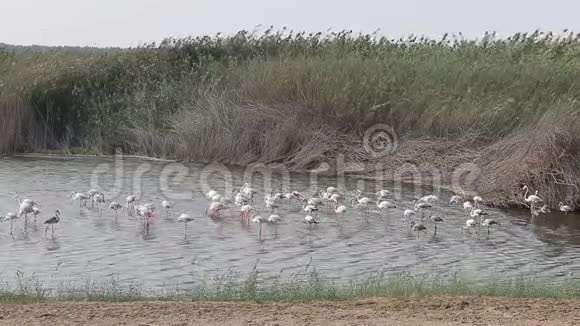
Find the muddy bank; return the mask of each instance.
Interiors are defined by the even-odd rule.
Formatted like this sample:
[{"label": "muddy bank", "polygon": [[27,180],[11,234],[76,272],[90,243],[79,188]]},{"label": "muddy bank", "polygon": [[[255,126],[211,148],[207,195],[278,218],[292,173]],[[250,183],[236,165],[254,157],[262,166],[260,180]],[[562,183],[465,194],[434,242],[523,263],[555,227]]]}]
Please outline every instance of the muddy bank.
[{"label": "muddy bank", "polygon": [[108,303],[94,302],[69,302],[26,304],[0,304],[0,325],[388,325],[576,325],[580,324],[580,300],[526,299],[479,297],[418,297],[416,298],[382,298],[335,302],[318,302],[294,304],[288,303],[158,302]]}]

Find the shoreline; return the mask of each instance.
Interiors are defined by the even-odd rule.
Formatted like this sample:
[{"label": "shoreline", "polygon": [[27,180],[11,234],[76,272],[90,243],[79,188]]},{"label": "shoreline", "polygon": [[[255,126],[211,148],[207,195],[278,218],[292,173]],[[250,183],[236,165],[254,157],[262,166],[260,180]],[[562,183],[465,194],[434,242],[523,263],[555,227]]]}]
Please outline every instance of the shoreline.
[{"label": "shoreline", "polygon": [[[39,152],[23,153],[15,153],[0,155],[0,158],[12,158],[55,159],[103,159],[114,160],[117,155],[101,154],[71,154],[64,151],[48,153]],[[402,185],[412,185],[445,191],[456,194],[452,185],[447,182],[434,186],[432,180],[427,180],[431,182],[421,182],[416,181],[412,178],[404,178],[400,180]],[[169,163],[211,164],[213,162],[199,162],[184,160],[159,158],[145,155],[127,155],[123,154],[121,159],[129,159]],[[375,176],[369,175],[369,171],[363,171],[350,173],[344,170],[344,176],[361,180],[367,180],[376,182],[380,181],[385,182],[396,182],[391,178],[387,178],[379,179]],[[312,173],[317,174],[316,169],[303,169],[301,170],[292,170],[291,173],[304,174]],[[228,163],[228,164],[217,162],[217,163],[240,168],[246,168],[250,165],[244,165]],[[330,174],[319,174],[325,177],[336,177],[336,171],[331,169]],[[522,203],[510,206],[501,208],[522,208]],[[490,207],[496,207],[495,205],[489,204]]]},{"label": "shoreline", "polygon": [[[268,281],[260,280],[258,271],[227,281],[192,286],[168,285],[162,290],[154,291],[137,282],[122,281],[114,277],[110,279],[86,279],[63,281],[57,285],[50,286],[36,274],[26,275],[18,272],[14,284],[5,277],[5,284],[0,286],[0,303],[20,303],[25,304],[42,302],[51,303],[72,301],[119,302],[152,301],[197,302],[215,301],[224,302],[293,302],[340,301],[374,297],[391,298],[406,298],[419,296],[479,296],[513,298],[544,298],[580,300],[580,283],[578,278],[571,274],[555,282],[549,279],[532,276],[523,276],[507,279],[498,279],[490,278],[483,281],[477,281],[456,274],[452,275],[438,274],[416,275],[406,272],[388,275],[382,272],[372,273],[363,278],[346,277],[346,282],[335,281],[320,274],[314,269],[292,277],[280,277]],[[211,279],[224,279],[220,275]]]},{"label": "shoreline", "polygon": [[0,324],[5,325],[168,325],[371,325],[526,325],[577,325],[580,321],[580,317],[577,312],[580,307],[580,300],[534,299],[523,299],[469,296],[423,296],[406,298],[373,298],[342,301],[318,301],[306,303],[207,302],[141,302],[119,303],[87,302],[69,302],[22,304],[12,304],[0,303]]},{"label": "shoreline", "polygon": [[[101,154],[96,155],[82,154],[67,154],[66,152],[50,153],[34,152],[36,153],[15,153],[3,156],[3,157],[28,158],[37,158],[41,159],[44,158],[57,159],[76,158],[97,159],[101,158],[110,159],[114,159],[117,157],[115,155]],[[121,159],[137,159],[146,161],[171,162],[179,162],[178,160],[166,159],[159,158],[140,155],[127,155],[123,154]]]},{"label": "shoreline", "polygon": [[[409,185],[429,188],[433,191],[445,191],[455,195],[462,193],[466,195],[465,200],[469,200],[473,196],[483,196],[483,205],[493,208],[508,209],[530,209],[526,205],[521,191],[522,199],[515,196],[510,199],[504,199],[498,200],[497,194],[485,191],[488,187],[479,179],[485,177],[479,174],[476,179],[457,184],[453,174],[463,171],[461,167],[450,169],[428,165],[409,166],[405,163],[397,169],[393,161],[399,163],[400,159],[396,157],[384,166],[382,170],[341,171],[337,172],[337,166],[329,166],[329,170],[318,172],[314,169],[293,169],[288,165],[289,172],[300,174],[315,174],[325,177],[335,178],[339,175],[360,180],[366,180],[376,182],[399,183],[403,185]],[[16,158],[49,159],[100,159],[115,160],[117,156],[106,154],[72,154],[66,151],[13,153],[0,156],[0,160],[12,157]],[[121,154],[121,160],[125,159],[169,163],[211,164],[216,163],[238,168],[248,168],[251,164],[244,165],[242,164],[202,161],[193,161],[185,159],[169,159],[143,155],[135,155]],[[469,169],[475,166],[472,162],[463,173],[473,173]],[[368,161],[363,163],[371,166],[377,162]],[[558,211],[557,205],[548,208]],[[328,163],[321,161],[319,167]],[[257,162],[252,164],[269,164]],[[376,177],[379,173],[383,178]],[[354,162],[345,162],[355,164],[361,164]],[[411,173],[410,177],[405,175]],[[520,192],[517,187],[516,192]]]}]

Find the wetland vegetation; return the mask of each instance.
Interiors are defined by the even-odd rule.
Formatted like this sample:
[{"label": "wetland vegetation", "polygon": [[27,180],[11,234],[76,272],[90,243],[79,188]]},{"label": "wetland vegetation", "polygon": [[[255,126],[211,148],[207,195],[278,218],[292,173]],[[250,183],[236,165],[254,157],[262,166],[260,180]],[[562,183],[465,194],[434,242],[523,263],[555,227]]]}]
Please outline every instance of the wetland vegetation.
[{"label": "wetland vegetation", "polygon": [[[426,185],[437,177],[449,184],[455,173],[467,164],[475,165],[479,171],[470,189],[452,189],[476,192],[486,198],[487,204],[501,207],[523,205],[520,189],[523,183],[541,191],[550,207],[557,208],[560,200],[577,207],[579,203],[580,167],[580,111],[577,100],[579,96],[580,38],[572,32],[557,36],[544,32],[522,33],[500,40],[491,33],[475,41],[447,35],[439,41],[412,36],[394,41],[374,35],[356,35],[346,31],[327,34],[269,30],[261,34],[245,31],[229,36],[222,35],[173,39],[129,49],[20,48],[0,49],[0,153],[56,151],[63,153],[110,154],[120,147],[125,153],[195,161],[213,161],[245,165],[253,163],[283,163],[292,170],[303,171],[326,161],[335,169],[337,157],[344,156],[347,161],[366,163],[363,174],[375,175],[378,168],[386,180],[406,174],[400,167],[412,166]],[[364,132],[377,123],[393,127],[398,145],[391,154],[377,159],[363,149],[362,140]]]}]

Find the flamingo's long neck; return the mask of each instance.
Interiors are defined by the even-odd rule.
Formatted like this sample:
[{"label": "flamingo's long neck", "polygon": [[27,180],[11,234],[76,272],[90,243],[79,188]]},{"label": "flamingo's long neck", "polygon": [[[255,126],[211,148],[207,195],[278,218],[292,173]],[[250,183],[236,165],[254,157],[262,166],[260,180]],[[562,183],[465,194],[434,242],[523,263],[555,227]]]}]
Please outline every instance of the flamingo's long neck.
[{"label": "flamingo's long neck", "polygon": [[528,197],[529,196],[527,196],[529,192],[529,189],[526,185],[526,191],[524,195],[524,197],[527,201]]}]

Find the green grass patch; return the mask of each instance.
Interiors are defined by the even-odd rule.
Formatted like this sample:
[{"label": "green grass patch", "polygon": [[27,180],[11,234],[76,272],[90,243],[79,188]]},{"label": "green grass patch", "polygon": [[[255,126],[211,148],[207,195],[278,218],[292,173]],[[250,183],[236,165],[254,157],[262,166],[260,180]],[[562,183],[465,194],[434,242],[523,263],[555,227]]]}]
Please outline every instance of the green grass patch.
[{"label": "green grass patch", "polygon": [[23,303],[49,301],[93,301],[118,302],[160,300],[165,301],[239,301],[262,302],[300,302],[322,300],[343,300],[373,297],[452,296],[491,296],[532,298],[580,299],[580,282],[570,277],[558,283],[551,283],[531,277],[525,277],[508,280],[493,280],[481,282],[474,282],[456,276],[449,279],[437,275],[413,276],[407,273],[387,276],[382,273],[374,273],[363,279],[341,282],[327,280],[314,272],[305,279],[278,279],[266,282],[259,282],[256,272],[251,274],[241,282],[222,282],[190,288],[175,286],[159,291],[149,291],[136,284],[124,283],[115,278],[105,281],[89,281],[78,283],[61,283],[57,288],[48,289],[36,276],[27,277],[19,276],[17,284],[12,287],[6,286],[0,289],[0,302]]}]

